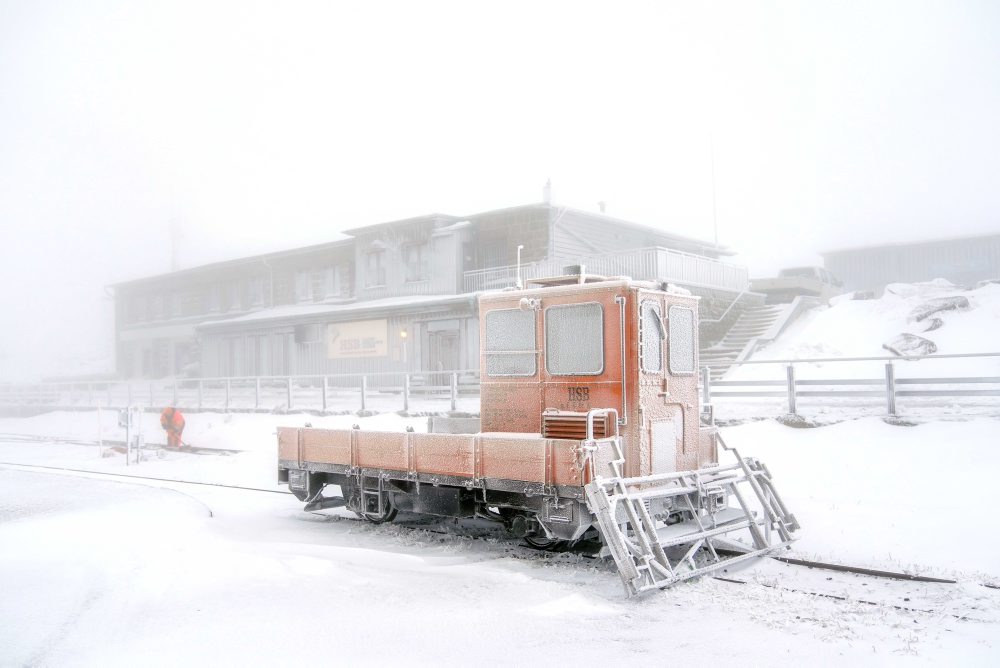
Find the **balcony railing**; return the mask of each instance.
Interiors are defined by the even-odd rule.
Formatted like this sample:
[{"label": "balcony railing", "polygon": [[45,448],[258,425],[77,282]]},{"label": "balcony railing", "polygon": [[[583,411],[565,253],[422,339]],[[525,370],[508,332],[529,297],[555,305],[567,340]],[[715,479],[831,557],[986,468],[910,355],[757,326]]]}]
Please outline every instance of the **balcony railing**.
[{"label": "balcony railing", "polygon": [[[710,258],[659,247],[654,247],[606,254],[567,258],[557,258],[521,265],[521,276],[523,280],[561,275],[567,265],[579,264],[585,266],[588,273],[610,276],[627,276],[641,280],[663,280],[686,286],[701,287],[739,292],[745,290],[749,284],[747,268]],[[512,265],[465,272],[463,288],[465,292],[475,292],[506,287],[516,285],[517,267]]]}]

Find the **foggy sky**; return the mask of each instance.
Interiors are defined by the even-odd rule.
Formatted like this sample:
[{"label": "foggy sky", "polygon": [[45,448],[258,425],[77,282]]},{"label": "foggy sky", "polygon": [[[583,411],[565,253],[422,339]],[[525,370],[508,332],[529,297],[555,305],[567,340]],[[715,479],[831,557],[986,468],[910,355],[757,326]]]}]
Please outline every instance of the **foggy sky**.
[{"label": "foggy sky", "polygon": [[113,316],[104,285],[170,270],[170,221],[181,229],[181,267],[332,239],[342,229],[438,211],[457,215],[539,201],[545,180],[551,177],[555,202],[593,211],[603,199],[610,214],[689,236],[713,239],[712,154],[718,236],[759,276],[788,264],[819,263],[818,251],[848,246],[1000,231],[1000,8],[993,2],[444,3],[50,2],[0,0],[0,301],[6,326],[0,333],[0,378],[70,371],[80,359],[111,354]]}]

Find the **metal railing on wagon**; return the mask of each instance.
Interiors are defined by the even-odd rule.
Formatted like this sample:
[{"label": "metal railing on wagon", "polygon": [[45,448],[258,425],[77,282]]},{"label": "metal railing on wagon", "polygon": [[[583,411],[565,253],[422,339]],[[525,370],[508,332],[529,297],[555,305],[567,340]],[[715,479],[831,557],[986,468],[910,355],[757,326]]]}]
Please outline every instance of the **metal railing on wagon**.
[{"label": "metal railing on wagon", "polygon": [[812,415],[840,412],[850,415],[923,416],[1000,416],[1000,352],[993,353],[949,354],[906,357],[866,357],[753,360],[735,363],[722,380],[711,380],[711,366],[702,367],[701,386],[703,403],[712,406],[716,417],[722,419],[768,416],[775,414]]}]

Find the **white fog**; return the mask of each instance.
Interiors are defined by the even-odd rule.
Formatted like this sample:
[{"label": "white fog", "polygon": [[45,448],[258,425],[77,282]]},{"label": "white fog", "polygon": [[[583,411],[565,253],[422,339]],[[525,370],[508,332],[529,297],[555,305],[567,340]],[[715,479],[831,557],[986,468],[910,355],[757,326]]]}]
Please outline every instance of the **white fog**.
[{"label": "white fog", "polygon": [[8,325],[0,335],[3,378],[54,375],[75,356],[112,358],[113,314],[104,286],[171,270],[171,222],[178,227],[177,259],[181,267],[332,240],[343,229],[440,212],[456,216],[540,201],[542,185],[551,178],[554,202],[596,212],[600,200],[617,217],[704,240],[719,239],[758,277],[793,264],[817,264],[820,251],[873,243],[989,233],[998,231],[1000,156],[1000,47],[995,39],[1000,10],[991,2],[753,3],[515,3],[486,7],[460,3],[369,3],[348,7],[323,3],[23,2],[0,2],[0,219],[2,304]]},{"label": "white fog", "polygon": [[0,666],[273,665],[768,665],[1000,665],[1000,535],[991,516],[1000,414],[1000,9],[996,0],[760,0],[648,1],[0,0]]}]

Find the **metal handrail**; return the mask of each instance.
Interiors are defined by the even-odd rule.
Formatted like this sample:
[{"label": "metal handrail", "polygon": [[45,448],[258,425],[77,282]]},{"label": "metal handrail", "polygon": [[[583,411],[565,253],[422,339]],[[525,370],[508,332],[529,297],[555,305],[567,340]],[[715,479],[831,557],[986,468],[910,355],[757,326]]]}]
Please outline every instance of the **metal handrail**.
[{"label": "metal handrail", "polygon": [[985,357],[1000,357],[1000,352],[991,352],[989,353],[960,353],[918,356],[884,356],[860,357],[812,358],[776,359],[772,360],[753,360],[701,365],[706,367],[723,366],[727,367],[756,364],[797,364],[868,361],[916,361],[936,359],[972,358]]},{"label": "metal handrail", "polygon": [[728,314],[740,299],[746,294],[750,292],[749,286],[738,294],[719,318],[715,319],[699,319],[699,324],[716,324],[724,321]]}]

